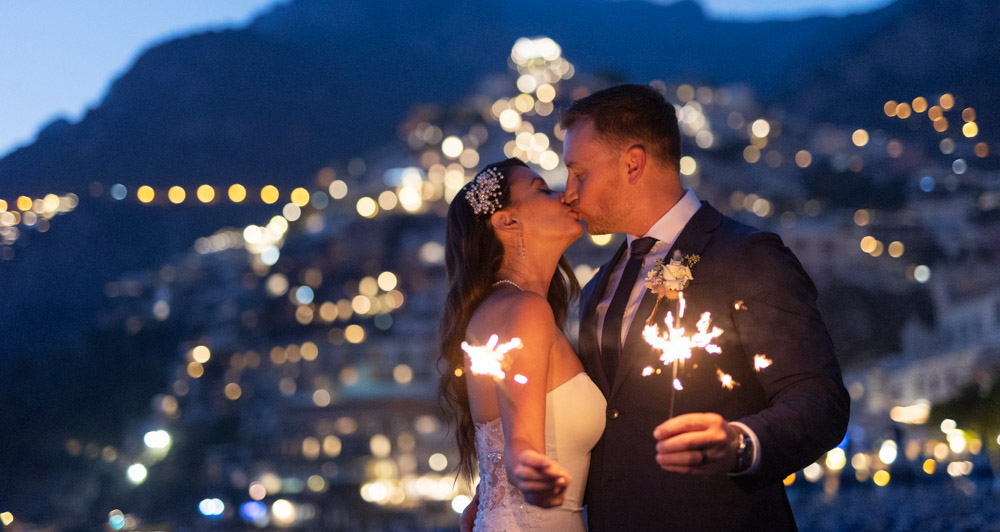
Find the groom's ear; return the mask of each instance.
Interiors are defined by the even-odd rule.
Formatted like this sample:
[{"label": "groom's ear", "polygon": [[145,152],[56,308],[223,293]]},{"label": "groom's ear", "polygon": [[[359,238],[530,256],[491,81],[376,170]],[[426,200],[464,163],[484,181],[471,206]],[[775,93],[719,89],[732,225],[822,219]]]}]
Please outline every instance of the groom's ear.
[{"label": "groom's ear", "polygon": [[521,231],[521,224],[519,220],[515,218],[509,210],[501,210],[493,213],[490,220],[494,231],[498,233],[508,231]]},{"label": "groom's ear", "polygon": [[636,184],[643,174],[648,161],[648,157],[644,146],[640,144],[633,144],[623,153],[623,166],[627,176],[627,180],[630,185]]}]

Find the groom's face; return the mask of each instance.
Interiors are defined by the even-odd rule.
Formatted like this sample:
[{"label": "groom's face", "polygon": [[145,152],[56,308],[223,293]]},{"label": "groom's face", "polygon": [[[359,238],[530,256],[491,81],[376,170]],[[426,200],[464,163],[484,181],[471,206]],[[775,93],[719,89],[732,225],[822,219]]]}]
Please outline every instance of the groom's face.
[{"label": "groom's face", "polygon": [[623,231],[623,204],[627,203],[624,193],[624,175],[619,175],[621,154],[599,138],[591,120],[583,120],[574,124],[566,131],[563,147],[564,161],[568,170],[566,199],[587,224],[587,231],[592,234],[605,234]]}]

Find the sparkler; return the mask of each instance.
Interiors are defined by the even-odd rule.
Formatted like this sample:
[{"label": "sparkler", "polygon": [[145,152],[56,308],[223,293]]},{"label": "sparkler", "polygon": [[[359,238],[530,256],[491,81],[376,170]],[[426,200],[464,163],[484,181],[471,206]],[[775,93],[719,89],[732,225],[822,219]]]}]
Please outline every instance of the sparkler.
[{"label": "sparkler", "polygon": [[[686,308],[686,301],[683,296],[683,292],[678,292],[678,314],[675,320],[672,312],[668,311],[664,320],[665,330],[661,332],[656,323],[647,323],[643,330],[643,338],[652,347],[661,351],[660,361],[665,365],[672,365],[673,376],[670,405],[670,417],[673,417],[675,390],[683,390],[682,382],[677,377],[679,363],[691,358],[695,349],[702,349],[711,354],[721,354],[721,348],[713,342],[723,334],[723,330],[711,324],[711,314],[704,311],[696,325],[696,332],[686,336],[686,329],[680,326],[680,318],[684,315]],[[731,377],[727,375],[729,382],[728,386],[724,380],[723,385],[731,390],[734,384]],[[652,366],[643,369],[643,376],[653,374]]]},{"label": "sparkler", "polygon": [[[516,337],[507,342],[499,344],[499,336],[495,334],[490,336],[485,346],[474,346],[463,341],[461,347],[468,357],[470,362],[469,371],[474,374],[491,376],[500,383],[506,376],[505,370],[509,368],[509,362],[506,358],[506,353],[514,349],[522,348],[522,344],[520,339]],[[513,379],[520,384],[527,383],[527,378],[517,373]]]},{"label": "sparkler", "polygon": [[763,354],[755,354],[754,359],[754,369],[758,372],[770,366],[774,362]]}]

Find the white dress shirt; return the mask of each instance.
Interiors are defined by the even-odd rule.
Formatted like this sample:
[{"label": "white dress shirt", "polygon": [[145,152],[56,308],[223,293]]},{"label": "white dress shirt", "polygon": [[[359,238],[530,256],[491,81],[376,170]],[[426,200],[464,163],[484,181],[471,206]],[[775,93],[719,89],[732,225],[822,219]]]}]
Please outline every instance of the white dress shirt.
[{"label": "white dress shirt", "polygon": [[[683,229],[702,205],[691,189],[686,189],[685,195],[642,236],[626,235],[627,246],[631,246],[633,241],[642,237],[652,237],[658,240],[645,257],[636,283],[633,287],[622,320],[622,329],[620,337],[623,341],[639,307],[642,297],[646,290],[644,282],[648,274],[653,268],[656,260],[664,258]],[[628,249],[611,272],[606,292],[597,305],[597,345],[602,345],[602,334],[605,315],[615,293],[628,258]]]}]

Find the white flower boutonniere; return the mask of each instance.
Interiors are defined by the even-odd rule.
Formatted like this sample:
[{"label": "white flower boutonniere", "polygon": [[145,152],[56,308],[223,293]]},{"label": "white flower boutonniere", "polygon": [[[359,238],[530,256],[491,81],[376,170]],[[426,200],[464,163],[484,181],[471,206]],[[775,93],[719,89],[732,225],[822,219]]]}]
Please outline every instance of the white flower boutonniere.
[{"label": "white flower boutonniere", "polygon": [[662,259],[657,259],[653,269],[649,272],[645,281],[645,287],[657,295],[657,301],[653,311],[647,321],[652,320],[658,309],[663,298],[672,299],[677,299],[681,297],[681,293],[693,278],[691,269],[700,259],[699,255],[682,255],[679,250],[675,250],[673,257],[666,261]]},{"label": "white flower boutonniere", "polygon": [[685,255],[682,259],[680,251],[675,251],[674,257],[667,262],[662,259],[657,259],[645,282],[645,286],[659,297],[666,297],[676,300],[680,291],[684,290],[693,278],[691,269],[701,258],[697,255]]}]

